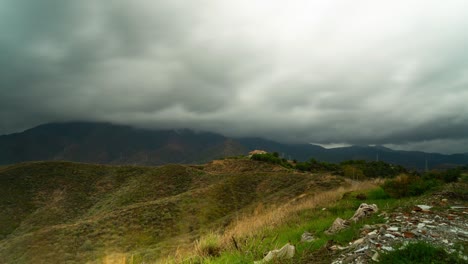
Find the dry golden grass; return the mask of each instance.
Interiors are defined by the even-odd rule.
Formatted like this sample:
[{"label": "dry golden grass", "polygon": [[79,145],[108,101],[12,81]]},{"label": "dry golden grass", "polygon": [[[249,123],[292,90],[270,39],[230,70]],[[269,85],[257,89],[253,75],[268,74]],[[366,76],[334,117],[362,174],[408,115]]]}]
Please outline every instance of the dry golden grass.
[{"label": "dry golden grass", "polygon": [[301,195],[284,204],[279,207],[272,209],[267,209],[260,205],[258,206],[253,215],[246,215],[241,217],[232,224],[228,226],[221,239],[224,243],[228,243],[232,237],[241,237],[250,236],[256,233],[260,230],[273,229],[284,224],[291,216],[298,212],[309,209],[326,206],[340,199],[345,192],[365,190],[377,187],[376,183],[373,181],[366,181],[364,182],[351,183],[345,187],[340,187],[336,189],[315,194],[316,195]]},{"label": "dry golden grass", "polygon": [[262,204],[258,205],[252,214],[246,214],[241,216],[224,230],[222,234],[209,233],[207,236],[204,236],[197,240],[193,248],[179,248],[174,255],[161,260],[157,263],[191,263],[190,259],[207,256],[200,249],[200,244],[206,244],[207,241],[218,241],[217,247],[221,250],[226,249],[232,245],[232,237],[240,238],[253,236],[263,230],[273,229],[287,223],[295,214],[302,211],[315,208],[326,207],[342,198],[343,194],[352,191],[361,191],[371,189],[377,187],[378,180],[359,182],[348,181],[346,185],[333,190],[317,193],[313,195],[307,194],[303,194],[286,202],[282,205],[276,208],[267,208]]}]

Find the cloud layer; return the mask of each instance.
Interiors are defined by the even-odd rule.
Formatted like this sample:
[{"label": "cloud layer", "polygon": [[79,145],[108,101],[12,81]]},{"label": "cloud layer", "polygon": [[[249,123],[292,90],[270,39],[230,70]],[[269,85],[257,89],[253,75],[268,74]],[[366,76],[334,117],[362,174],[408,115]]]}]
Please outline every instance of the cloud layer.
[{"label": "cloud layer", "polygon": [[358,144],[389,144],[393,147],[447,152],[468,152],[468,24],[468,2],[463,0],[437,1],[393,1],[386,3],[372,1],[304,0],[286,2],[277,0],[236,1],[174,0],[97,1],[93,0],[69,1],[47,0],[30,2],[14,0],[5,0],[0,3],[0,134],[13,132],[45,122],[75,120],[106,121],[156,128],[190,128],[214,131],[233,136],[262,136],[281,141]]}]

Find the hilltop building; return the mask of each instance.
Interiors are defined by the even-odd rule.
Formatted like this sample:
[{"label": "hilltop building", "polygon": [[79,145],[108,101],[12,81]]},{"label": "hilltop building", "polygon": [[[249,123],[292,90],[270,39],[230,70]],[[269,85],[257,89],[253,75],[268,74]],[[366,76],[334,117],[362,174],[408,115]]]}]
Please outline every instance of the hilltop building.
[{"label": "hilltop building", "polygon": [[266,154],[269,152],[262,150],[252,150],[254,151],[250,151],[248,157],[251,157],[256,154]]}]

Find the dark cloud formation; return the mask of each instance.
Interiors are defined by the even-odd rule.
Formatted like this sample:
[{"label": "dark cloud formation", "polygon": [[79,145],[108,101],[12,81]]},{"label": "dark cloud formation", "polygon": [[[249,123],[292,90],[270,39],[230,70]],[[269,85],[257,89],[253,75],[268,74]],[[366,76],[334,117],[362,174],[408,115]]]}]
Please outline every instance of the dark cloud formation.
[{"label": "dark cloud formation", "polygon": [[214,131],[233,136],[262,136],[281,141],[358,144],[386,144],[395,148],[446,152],[468,152],[468,21],[468,4],[465,0],[435,1],[393,1],[386,3],[372,1],[300,0],[289,3],[277,0],[238,1],[174,0],[97,1],[93,0],[70,1],[48,0],[35,1],[3,0],[0,5],[0,134],[15,132],[44,122],[76,120],[107,121],[156,128],[190,128]]}]

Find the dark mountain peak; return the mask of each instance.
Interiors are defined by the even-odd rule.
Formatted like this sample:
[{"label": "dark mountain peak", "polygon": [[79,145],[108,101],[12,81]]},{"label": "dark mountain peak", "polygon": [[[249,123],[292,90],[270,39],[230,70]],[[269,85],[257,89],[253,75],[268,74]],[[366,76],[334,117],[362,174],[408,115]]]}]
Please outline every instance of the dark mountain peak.
[{"label": "dark mountain peak", "polygon": [[244,138],[228,138],[219,134],[188,129],[170,129],[160,130],[144,128],[135,128],[130,126],[100,122],[88,122],[76,121],[72,122],[49,123],[32,128],[23,132],[0,137],[0,164],[10,164],[24,161],[43,160],[64,160],[95,163],[158,165],[170,163],[201,163],[226,156],[245,155],[251,150],[260,149],[270,152],[278,152],[282,158],[304,161],[313,158],[320,161],[339,162],[346,160],[378,160],[401,165],[411,168],[424,168],[427,159],[430,169],[440,164],[456,164],[463,165],[468,164],[468,154],[447,155],[410,151],[396,151],[383,146],[375,146],[361,145],[328,149],[312,144],[286,144],[256,137]]}]

